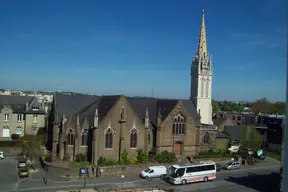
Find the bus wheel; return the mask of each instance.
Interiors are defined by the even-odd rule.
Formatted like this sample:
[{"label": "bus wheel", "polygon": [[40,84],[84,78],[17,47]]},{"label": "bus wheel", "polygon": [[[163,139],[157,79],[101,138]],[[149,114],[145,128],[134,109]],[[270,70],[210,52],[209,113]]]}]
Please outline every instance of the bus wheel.
[{"label": "bus wheel", "polygon": [[183,181],[182,179],[182,183],[183,185],[187,183],[188,182],[184,179]]},{"label": "bus wheel", "polygon": [[206,182],[208,181],[208,178],[206,177],[205,176],[203,181]]}]

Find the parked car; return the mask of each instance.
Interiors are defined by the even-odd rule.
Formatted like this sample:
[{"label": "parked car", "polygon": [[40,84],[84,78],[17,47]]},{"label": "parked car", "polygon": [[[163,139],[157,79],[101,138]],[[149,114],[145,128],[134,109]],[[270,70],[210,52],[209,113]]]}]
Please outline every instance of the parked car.
[{"label": "parked car", "polygon": [[216,164],[216,171],[219,172],[221,171],[222,167],[220,164]]},{"label": "parked car", "polygon": [[18,169],[18,173],[19,177],[29,177],[29,171],[28,167],[23,167]]},{"label": "parked car", "polygon": [[165,166],[151,166],[141,172],[140,175],[140,177],[145,178],[159,177],[163,177],[167,175],[167,170]]},{"label": "parked car", "polygon": [[4,152],[2,151],[0,151],[0,160],[4,159]]},{"label": "parked car", "polygon": [[18,163],[18,168],[28,167],[27,166],[27,162],[24,160],[20,160]]},{"label": "parked car", "polygon": [[240,162],[239,162],[233,161],[235,162],[230,162],[225,165],[224,168],[224,169],[228,170],[239,169],[241,165]]}]

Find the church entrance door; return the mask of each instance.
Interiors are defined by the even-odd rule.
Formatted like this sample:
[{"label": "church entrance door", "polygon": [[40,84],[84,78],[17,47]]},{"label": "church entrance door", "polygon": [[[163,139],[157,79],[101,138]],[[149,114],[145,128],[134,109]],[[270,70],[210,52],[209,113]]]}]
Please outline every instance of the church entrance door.
[{"label": "church entrance door", "polygon": [[176,156],[180,156],[182,151],[181,147],[182,149],[182,143],[178,142],[176,143],[175,144],[175,154]]}]

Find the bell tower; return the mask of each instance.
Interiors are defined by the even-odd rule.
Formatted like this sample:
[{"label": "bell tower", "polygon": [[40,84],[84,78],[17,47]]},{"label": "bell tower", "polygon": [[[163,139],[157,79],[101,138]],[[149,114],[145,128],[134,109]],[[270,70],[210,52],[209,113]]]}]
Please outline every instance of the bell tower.
[{"label": "bell tower", "polygon": [[200,35],[198,44],[198,48],[192,60],[191,73],[191,79],[190,98],[193,102],[197,111],[201,117],[201,124],[208,124],[213,125],[212,116],[212,73],[213,75],[212,66],[212,58],[207,49],[206,33],[205,24],[204,9],[202,12],[202,18],[201,22]]}]

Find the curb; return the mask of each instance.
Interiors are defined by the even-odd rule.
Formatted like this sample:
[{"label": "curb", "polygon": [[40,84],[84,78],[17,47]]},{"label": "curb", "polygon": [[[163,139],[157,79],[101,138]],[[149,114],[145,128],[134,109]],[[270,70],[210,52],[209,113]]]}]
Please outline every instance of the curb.
[{"label": "curb", "polygon": [[[279,166],[280,168],[280,165],[267,165],[263,166],[242,166],[242,168],[237,171],[240,171],[251,170],[265,168],[273,167],[277,167]],[[81,177],[81,179],[78,177],[74,177],[72,176],[68,177],[64,176],[60,176],[60,177],[68,179],[71,179],[70,182],[73,181],[78,181],[83,179]],[[94,177],[90,177],[89,179],[88,177],[86,178],[88,182],[90,180],[100,181],[102,180],[102,177],[97,177],[99,178]],[[108,177],[113,177],[116,175],[111,176],[113,175],[109,176],[105,176]],[[126,181],[129,182],[135,182],[133,181]],[[223,173],[222,171],[221,173]],[[101,183],[103,182],[99,182]],[[104,181],[103,183],[105,183]]]}]

